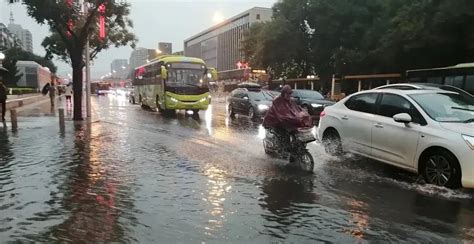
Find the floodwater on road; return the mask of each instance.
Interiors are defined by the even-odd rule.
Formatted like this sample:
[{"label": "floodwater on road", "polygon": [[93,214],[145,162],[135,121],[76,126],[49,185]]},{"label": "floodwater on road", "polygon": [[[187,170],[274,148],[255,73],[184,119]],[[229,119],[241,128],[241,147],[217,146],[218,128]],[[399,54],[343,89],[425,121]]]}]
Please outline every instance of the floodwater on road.
[{"label": "floodwater on road", "polygon": [[[201,111],[198,119],[180,112],[173,116],[163,116],[156,112],[144,110],[137,105],[130,105],[123,96],[110,95],[93,98],[94,119],[90,124],[68,120],[64,133],[59,130],[57,112],[46,103],[38,107],[26,109],[19,113],[19,129],[15,131],[4,125],[0,125],[0,242],[19,241],[53,242],[58,241],[169,243],[211,242],[293,243],[382,241],[387,242],[474,242],[474,192],[466,189],[454,190],[424,185],[420,177],[374,161],[355,157],[339,159],[327,156],[319,144],[311,143],[308,148],[316,160],[314,174],[307,174],[289,169],[284,161],[270,158],[264,154],[261,139],[262,127],[243,116],[230,120],[226,115],[224,104],[215,104],[207,111]],[[72,113],[70,106],[65,106],[67,116]]]}]

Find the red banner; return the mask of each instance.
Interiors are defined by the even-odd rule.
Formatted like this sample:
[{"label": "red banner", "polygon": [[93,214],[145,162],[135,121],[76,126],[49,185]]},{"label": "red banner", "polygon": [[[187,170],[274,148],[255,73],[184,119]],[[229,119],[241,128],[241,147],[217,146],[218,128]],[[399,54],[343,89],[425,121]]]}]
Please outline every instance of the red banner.
[{"label": "red banner", "polygon": [[105,39],[106,35],[105,17],[105,14],[106,8],[105,4],[101,4],[99,7],[99,11],[100,15],[99,20],[99,38],[103,40]]}]

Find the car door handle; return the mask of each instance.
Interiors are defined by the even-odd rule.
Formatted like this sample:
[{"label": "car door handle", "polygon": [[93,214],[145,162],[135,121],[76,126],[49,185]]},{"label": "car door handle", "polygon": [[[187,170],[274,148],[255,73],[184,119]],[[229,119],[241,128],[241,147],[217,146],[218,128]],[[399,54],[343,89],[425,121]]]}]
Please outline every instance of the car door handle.
[{"label": "car door handle", "polygon": [[384,126],[382,124],[378,123],[377,122],[374,126],[377,128],[384,128]]},{"label": "car door handle", "polygon": [[346,116],[341,117],[342,120],[349,120],[348,116],[344,115]]}]

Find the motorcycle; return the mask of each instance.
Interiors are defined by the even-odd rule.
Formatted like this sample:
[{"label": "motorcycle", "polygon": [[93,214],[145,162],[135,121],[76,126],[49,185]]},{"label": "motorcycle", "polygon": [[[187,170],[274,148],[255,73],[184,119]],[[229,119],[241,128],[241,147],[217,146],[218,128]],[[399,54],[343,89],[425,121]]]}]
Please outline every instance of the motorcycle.
[{"label": "motorcycle", "polygon": [[280,159],[289,160],[289,164],[307,172],[313,172],[314,164],[314,160],[312,156],[309,152],[306,147],[307,144],[316,140],[312,132],[311,128],[300,128],[293,131],[281,130],[277,130],[270,128],[266,128],[265,137],[263,140],[264,149],[266,154]]}]

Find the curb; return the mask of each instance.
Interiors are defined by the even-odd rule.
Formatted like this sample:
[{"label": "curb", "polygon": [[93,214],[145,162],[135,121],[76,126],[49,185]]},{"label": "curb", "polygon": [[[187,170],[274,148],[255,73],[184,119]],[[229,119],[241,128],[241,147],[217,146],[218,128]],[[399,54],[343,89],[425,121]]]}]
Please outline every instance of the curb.
[{"label": "curb", "polygon": [[24,98],[19,99],[7,100],[6,105],[6,109],[9,110],[24,106],[30,104],[34,103],[47,99],[49,99],[49,96],[39,95],[35,96],[32,96]]}]

